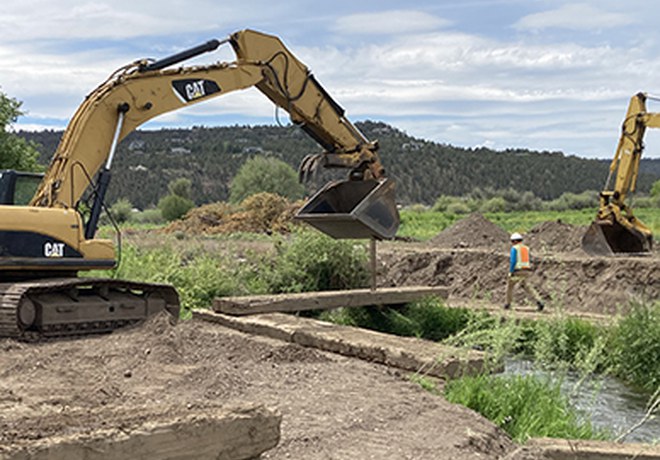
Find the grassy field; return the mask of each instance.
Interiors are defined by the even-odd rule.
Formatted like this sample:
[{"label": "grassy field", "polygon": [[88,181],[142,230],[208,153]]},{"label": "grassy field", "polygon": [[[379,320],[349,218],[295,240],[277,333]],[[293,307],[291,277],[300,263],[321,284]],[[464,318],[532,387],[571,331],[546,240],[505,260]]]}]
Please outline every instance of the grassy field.
[{"label": "grassy field", "polygon": [[[488,213],[484,214],[486,218],[498,225],[508,232],[527,232],[535,226],[543,222],[560,220],[567,224],[586,226],[590,224],[596,215],[596,209],[583,209],[581,210],[557,211],[523,211]],[[410,210],[402,209],[401,214],[401,226],[397,236],[413,238],[424,241],[433,237],[466,215],[436,212],[425,210]],[[635,215],[651,229],[656,237],[657,242],[660,237],[660,208],[642,208],[635,211]]]}]

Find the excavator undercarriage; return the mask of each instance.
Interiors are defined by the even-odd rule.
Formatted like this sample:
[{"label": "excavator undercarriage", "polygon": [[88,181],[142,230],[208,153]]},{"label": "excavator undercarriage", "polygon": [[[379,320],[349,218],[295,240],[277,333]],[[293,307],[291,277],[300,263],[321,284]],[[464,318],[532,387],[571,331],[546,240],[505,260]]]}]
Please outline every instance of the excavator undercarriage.
[{"label": "excavator undercarriage", "polygon": [[71,277],[73,278],[57,278],[9,283],[0,283],[0,337],[8,337],[27,340],[39,337],[53,337],[74,336],[110,332],[118,328],[140,323],[150,316],[163,311],[170,313],[174,320],[179,317],[179,300],[177,292],[172,286],[107,279]]}]

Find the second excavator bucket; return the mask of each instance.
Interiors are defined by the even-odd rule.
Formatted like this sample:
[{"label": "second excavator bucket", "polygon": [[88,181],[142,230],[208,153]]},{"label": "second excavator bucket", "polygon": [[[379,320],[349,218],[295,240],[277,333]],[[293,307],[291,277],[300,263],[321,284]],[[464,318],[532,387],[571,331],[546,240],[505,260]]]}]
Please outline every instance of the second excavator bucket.
[{"label": "second excavator bucket", "polygon": [[394,237],[398,229],[400,220],[395,200],[395,182],[389,179],[379,180],[349,180],[329,183],[306,202],[295,218],[303,221],[334,238],[341,239],[351,238],[356,239],[366,238],[389,239]]},{"label": "second excavator bucket", "polygon": [[651,251],[651,238],[636,230],[628,228],[615,220],[597,220],[592,223],[585,234],[582,239],[582,247],[584,251],[591,255],[598,256],[611,256],[617,254],[643,254]]}]

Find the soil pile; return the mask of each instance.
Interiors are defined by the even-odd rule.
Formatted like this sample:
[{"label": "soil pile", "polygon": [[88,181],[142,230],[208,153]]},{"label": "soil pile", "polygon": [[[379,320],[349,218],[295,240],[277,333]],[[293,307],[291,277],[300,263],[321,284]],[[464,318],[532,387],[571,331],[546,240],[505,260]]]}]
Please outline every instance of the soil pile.
[{"label": "soil pile", "polygon": [[[534,272],[529,281],[546,300],[549,307],[562,308],[570,311],[613,314],[628,309],[631,301],[653,301],[660,298],[660,257],[628,257],[596,258],[588,256],[581,248],[581,238],[587,228],[567,224],[560,221],[548,221],[535,226],[525,237],[525,242],[531,249]],[[449,287],[450,298],[468,300],[479,299],[503,305],[509,262],[509,244],[506,232],[480,215],[474,214],[449,227],[431,240],[432,248],[415,248],[381,255],[382,269],[379,275],[381,286],[428,285]],[[516,289],[514,300],[516,304],[529,301],[521,289]]]},{"label": "soil pile", "polygon": [[215,203],[192,209],[181,220],[173,222],[162,231],[168,233],[183,232],[190,235],[231,233],[242,232],[265,233],[287,233],[292,225],[294,215],[303,203],[299,201],[290,203],[287,199],[273,193],[258,193],[247,198],[236,207],[226,203]]},{"label": "soil pile", "polygon": [[447,248],[480,248],[503,249],[507,247],[509,236],[506,231],[487,219],[482,215],[478,213],[473,213],[467,217],[458,221],[437,235],[429,241],[429,245],[436,247]]},{"label": "soil pile", "polygon": [[536,253],[544,253],[548,254],[566,252],[582,252],[581,245],[582,236],[586,233],[587,227],[570,225],[559,220],[555,221],[547,221],[537,225],[530,230],[525,239],[525,243]]},{"label": "soil pile", "polygon": [[57,435],[93,435],[103,430],[125,430],[166,413],[168,417],[184,419],[194,412],[202,413],[210,407],[226,406],[259,405],[274,409],[282,415],[282,431],[279,446],[261,456],[266,459],[303,458],[312,460],[329,458],[434,459],[439,457],[458,459],[501,458],[516,448],[502,431],[475,413],[431,394],[409,381],[408,376],[387,367],[270,339],[243,334],[217,325],[195,320],[172,325],[164,314],[151,319],[145,326],[103,336],[29,344],[0,339],[0,458],[7,449],[27,448],[35,439],[45,442]]}]

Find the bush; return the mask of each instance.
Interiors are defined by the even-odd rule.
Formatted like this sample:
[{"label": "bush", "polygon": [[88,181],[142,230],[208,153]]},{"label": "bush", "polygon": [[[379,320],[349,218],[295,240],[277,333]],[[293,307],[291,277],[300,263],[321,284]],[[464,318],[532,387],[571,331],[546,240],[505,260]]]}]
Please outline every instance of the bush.
[{"label": "bush", "polygon": [[170,194],[160,199],[158,205],[163,218],[167,221],[171,221],[179,219],[185,215],[188,211],[194,207],[194,203],[189,199],[176,195]]},{"label": "bush", "polygon": [[603,370],[606,365],[604,351],[603,329],[585,320],[569,317],[537,322],[534,328],[534,339],[531,343],[536,360],[544,364],[545,366],[576,369],[586,373],[590,373],[599,370]]},{"label": "bush", "polygon": [[290,200],[300,199],[304,192],[304,186],[299,183],[296,171],[291,166],[276,158],[257,156],[246,161],[241,167],[232,181],[230,189],[230,201],[237,204],[253,194],[265,192],[277,194]]},{"label": "bush", "polygon": [[479,212],[483,213],[496,212],[504,212],[507,206],[506,200],[502,197],[493,197],[482,203],[479,208]]},{"label": "bush", "polygon": [[189,254],[184,258],[183,254],[167,247],[145,250],[126,245],[122,249],[120,266],[114,271],[117,278],[138,281],[170,284],[174,286],[179,294],[182,307],[182,317],[190,316],[190,309],[210,307],[213,299],[218,296],[236,294],[239,289],[239,283],[235,274],[228,266],[221,261],[203,253]]},{"label": "bush", "polygon": [[165,222],[162,213],[159,209],[146,209],[143,211],[134,213],[131,220],[136,223],[143,224],[161,224]]},{"label": "bush", "polygon": [[269,277],[269,290],[274,293],[318,291],[359,288],[364,287],[368,284],[369,274],[367,267],[367,252],[365,246],[348,240],[335,240],[317,231],[311,230],[298,230],[292,237],[291,241],[287,243],[280,243],[277,247],[277,256],[269,274],[263,274]]},{"label": "bush", "polygon": [[563,211],[573,209],[586,209],[598,207],[598,192],[594,191],[586,191],[578,194],[567,192],[562,194],[561,196],[554,200],[544,203],[544,208],[553,211]]},{"label": "bush", "polygon": [[454,201],[447,206],[446,212],[454,214],[458,214],[462,215],[472,213],[471,209],[467,203],[462,201]]},{"label": "bush", "polygon": [[190,179],[186,178],[179,178],[172,181],[168,184],[168,189],[171,195],[179,196],[183,198],[190,199],[191,197],[191,189],[192,183]]},{"label": "bush", "polygon": [[131,219],[133,206],[130,201],[124,198],[120,198],[111,206],[110,211],[111,215],[117,223],[123,223],[127,222]]},{"label": "bush", "polygon": [[635,304],[629,313],[624,316],[614,328],[608,348],[610,358],[615,374],[624,380],[640,387],[647,391],[652,392],[660,388],[660,300],[653,303]]},{"label": "bush", "polygon": [[486,375],[473,377],[465,377],[447,382],[445,389],[445,395],[450,402],[461,404],[478,412],[506,431],[515,440],[521,443],[532,437],[547,437],[573,439],[583,439],[606,438],[605,434],[597,432],[593,429],[589,421],[581,421],[577,413],[572,407],[566,397],[562,395],[560,383],[540,380],[533,376],[513,376],[501,377]]}]

